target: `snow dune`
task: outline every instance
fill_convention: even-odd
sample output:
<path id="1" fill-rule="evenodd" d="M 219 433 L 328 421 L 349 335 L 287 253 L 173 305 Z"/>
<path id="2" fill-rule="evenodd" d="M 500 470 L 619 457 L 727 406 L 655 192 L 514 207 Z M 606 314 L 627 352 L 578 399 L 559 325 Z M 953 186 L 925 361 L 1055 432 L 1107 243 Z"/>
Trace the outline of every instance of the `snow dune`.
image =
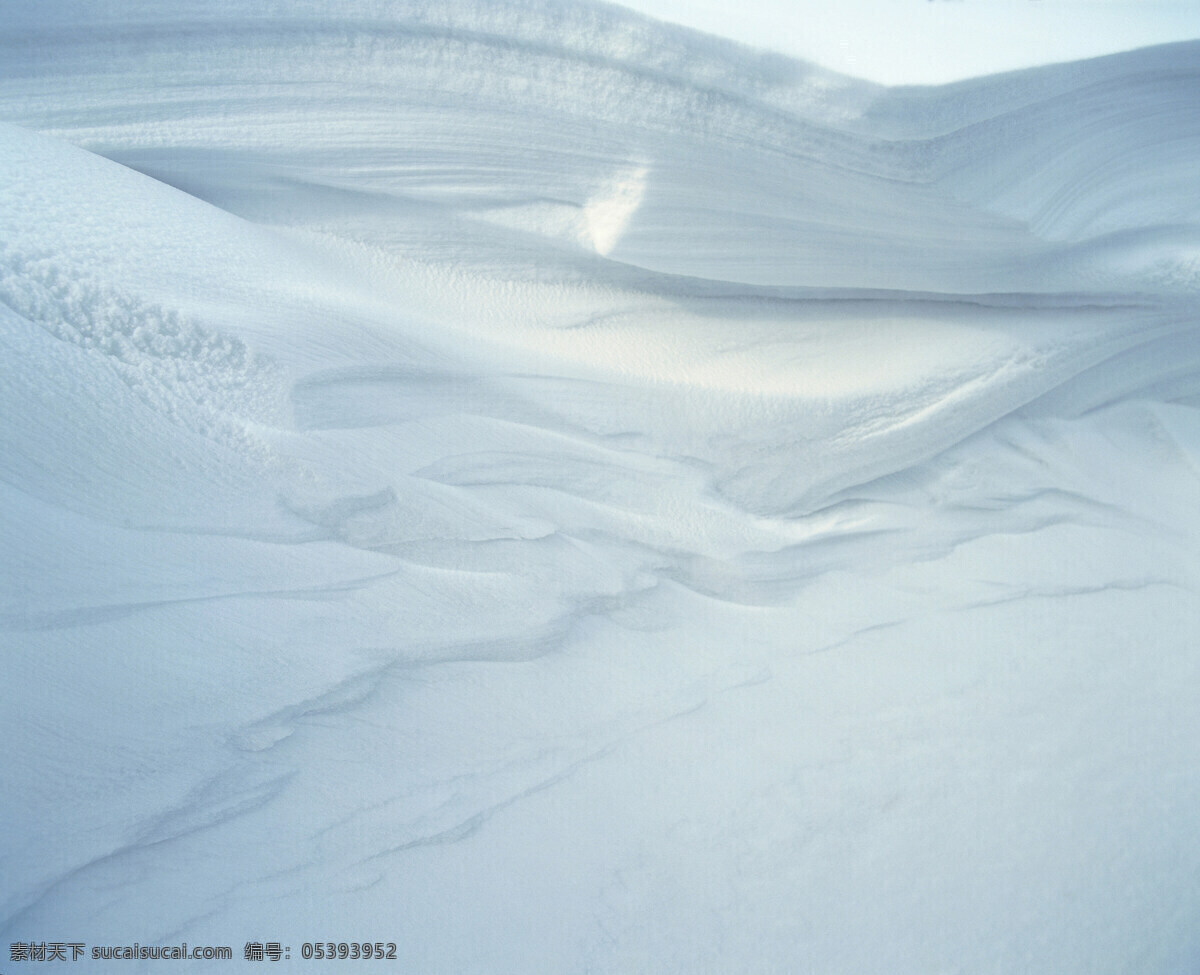
<path id="1" fill-rule="evenodd" d="M 1200 298 L 1200 63 L 1194 42 L 927 89 L 883 88 L 594 4 L 103 3 L 14 3 L 0 32 L 0 648 L 3 664 L 0 928 L 8 941 L 287 943 L 310 941 L 396 941 L 400 971 L 1185 972 L 1199 962 L 1199 659 Z"/>

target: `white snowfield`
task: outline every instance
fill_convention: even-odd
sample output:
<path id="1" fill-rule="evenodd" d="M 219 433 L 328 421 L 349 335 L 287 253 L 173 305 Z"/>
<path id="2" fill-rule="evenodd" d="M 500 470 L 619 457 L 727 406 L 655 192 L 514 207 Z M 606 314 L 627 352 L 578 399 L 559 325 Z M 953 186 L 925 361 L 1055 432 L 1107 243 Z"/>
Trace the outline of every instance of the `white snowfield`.
<path id="1" fill-rule="evenodd" d="M 590 3 L 7 0 L 0 26 L 0 941 L 221 945 L 280 941 L 303 972 L 343 963 L 300 961 L 303 942 L 395 942 L 397 960 L 354 969 L 422 973 L 1189 974 L 1200 959 L 1200 41 L 928 89 L 883 88 Z M 88 963 L 88 970 L 160 971 L 168 962 Z"/>

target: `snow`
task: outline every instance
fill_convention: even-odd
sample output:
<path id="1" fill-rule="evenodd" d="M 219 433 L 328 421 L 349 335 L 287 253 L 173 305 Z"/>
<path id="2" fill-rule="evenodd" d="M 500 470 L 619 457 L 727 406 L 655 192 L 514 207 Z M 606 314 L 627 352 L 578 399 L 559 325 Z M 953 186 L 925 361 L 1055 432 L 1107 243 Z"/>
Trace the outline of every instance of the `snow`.
<path id="1" fill-rule="evenodd" d="M 289 945 L 296 970 L 303 941 L 395 941 L 398 961 L 364 969 L 434 972 L 1189 972 L 1200 959 L 1198 548 L 1200 541 L 1200 231 L 1198 43 L 1177 44 L 931 88 L 887 88 L 598 5 L 374 2 L 15 4 L 0 34 L 0 724 L 0 941 Z"/>

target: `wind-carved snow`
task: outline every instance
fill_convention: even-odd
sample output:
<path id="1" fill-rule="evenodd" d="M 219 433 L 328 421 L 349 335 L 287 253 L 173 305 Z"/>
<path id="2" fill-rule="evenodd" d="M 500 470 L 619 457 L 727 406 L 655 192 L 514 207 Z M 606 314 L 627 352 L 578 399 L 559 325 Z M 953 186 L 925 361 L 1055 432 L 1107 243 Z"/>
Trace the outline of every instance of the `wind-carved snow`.
<path id="1" fill-rule="evenodd" d="M 124 3 L 119 23 L 90 3 L 12 4 L 0 42 L 0 633 L 2 638 L 0 924 L 6 940 L 96 943 L 394 940 L 403 971 L 1181 972 L 1200 959 L 1197 729 L 1200 392 L 1196 258 L 1200 229 L 1195 43 L 928 89 L 887 89 L 591 4 L 347 4 Z"/>
<path id="2" fill-rule="evenodd" d="M 614 175 L 610 181 L 601 187 L 587 200 L 582 212 L 587 239 L 598 254 L 606 255 L 611 252 L 640 205 L 646 189 L 647 167 L 639 167 Z"/>
<path id="3" fill-rule="evenodd" d="M 564 241 L 576 242 L 602 256 L 608 255 L 616 245 L 641 203 L 646 189 L 647 166 L 637 166 L 618 170 L 600 183 L 582 203 L 567 203 L 544 200 L 503 206 L 482 211 L 477 215 L 485 221 L 518 230 Z"/>

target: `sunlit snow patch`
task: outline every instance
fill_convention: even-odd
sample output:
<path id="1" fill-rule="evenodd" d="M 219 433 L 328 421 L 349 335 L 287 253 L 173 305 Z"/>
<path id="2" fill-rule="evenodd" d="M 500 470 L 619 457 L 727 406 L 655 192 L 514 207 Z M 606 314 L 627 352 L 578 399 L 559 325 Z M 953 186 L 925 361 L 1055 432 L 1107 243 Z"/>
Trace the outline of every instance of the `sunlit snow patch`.
<path id="1" fill-rule="evenodd" d="M 644 165 L 618 173 L 592 196 L 583 208 L 583 240 L 601 255 L 607 255 L 615 246 L 643 200 L 648 170 Z"/>
<path id="2" fill-rule="evenodd" d="M 580 244 L 601 255 L 607 255 L 614 248 L 643 200 L 648 169 L 645 165 L 619 169 L 600 184 L 582 204 L 544 199 L 513 205 L 491 208 L 474 215 L 490 223 L 542 236 Z"/>

